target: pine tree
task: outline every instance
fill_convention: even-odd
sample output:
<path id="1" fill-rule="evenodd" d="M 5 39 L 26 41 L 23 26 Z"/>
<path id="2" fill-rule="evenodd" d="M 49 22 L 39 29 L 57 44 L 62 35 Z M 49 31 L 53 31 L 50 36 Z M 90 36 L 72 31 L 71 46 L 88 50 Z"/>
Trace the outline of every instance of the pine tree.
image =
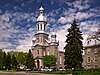
<path id="1" fill-rule="evenodd" d="M 82 38 L 83 40 L 81 32 L 79 29 L 79 25 L 76 24 L 76 20 L 74 19 L 73 23 L 72 23 L 70 28 L 68 30 L 69 33 L 68 34 L 66 37 L 67 37 L 66 42 L 65 40 L 66 44 L 64 48 L 65 50 L 65 63 L 66 67 L 70 69 L 74 68 L 74 69 L 82 67 L 82 60 L 83 62 L 82 53 L 83 47 L 82 42 Z"/>
<path id="2" fill-rule="evenodd" d="M 29 50 L 29 52 L 26 58 L 26 64 L 27 68 L 30 68 L 31 69 L 35 67 L 35 64 L 33 56 L 31 52 L 31 50 Z"/>

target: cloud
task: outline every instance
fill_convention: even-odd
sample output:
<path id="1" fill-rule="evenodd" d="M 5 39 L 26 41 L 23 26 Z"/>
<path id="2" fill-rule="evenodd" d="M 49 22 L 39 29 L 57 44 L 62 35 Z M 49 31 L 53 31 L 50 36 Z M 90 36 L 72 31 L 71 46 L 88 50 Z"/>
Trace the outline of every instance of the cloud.
<path id="1" fill-rule="evenodd" d="M 67 21 L 68 20 L 64 17 L 60 17 L 58 20 L 58 22 L 62 23 L 60 24 L 65 24 Z"/>
<path id="2" fill-rule="evenodd" d="M 59 1 L 54 0 L 50 0 L 51 2 L 50 4 L 54 5 L 55 2 L 55 6 L 57 5 L 56 9 L 54 11 L 54 8 L 49 11 L 45 12 L 46 14 L 48 24 L 47 27 L 48 32 L 51 31 L 52 33 L 52 29 L 55 29 L 56 32 L 58 37 L 56 38 L 58 39 L 60 43 L 59 50 L 63 50 L 63 48 L 65 44 L 65 39 L 66 39 L 65 35 L 68 33 L 67 30 L 75 17 L 77 21 L 83 34 L 84 39 L 83 42 L 85 42 L 85 40 L 89 34 L 92 34 L 100 24 L 100 20 L 98 20 L 100 13 L 100 8 L 96 7 L 91 8 L 91 4 L 89 3 L 92 1 L 87 0 L 83 0 L 81 1 L 77 0 L 73 1 L 65 0 L 57 0 Z M 18 11 L 23 9 L 18 6 L 13 6 L 13 9 L 17 12 L 12 12 L 6 9 L 4 13 L 2 9 L 0 9 L 0 42 L 0 48 L 2 49 L 14 48 L 21 51 L 27 51 L 30 47 L 32 45 L 31 41 L 33 37 L 36 32 L 36 25 L 35 27 L 36 21 L 36 17 L 37 17 L 39 12 L 34 10 L 34 12 L 27 12 L 29 13 L 22 11 L 24 12 L 20 12 Z M 26 6 L 24 2 L 23 4 L 23 1 L 21 1 L 21 7 L 25 7 Z M 26 3 L 32 3 L 33 0 L 31 1 L 27 1 Z M 4 6 L 6 7 L 10 6 L 8 4 Z M 39 3 L 42 0 L 38 0 Z M 32 8 L 33 10 L 33 7 Z"/>
<path id="3" fill-rule="evenodd" d="M 96 14 L 92 13 L 87 13 L 81 12 L 77 12 L 75 18 L 80 20 L 89 18 L 94 16 Z"/>
<path id="4" fill-rule="evenodd" d="M 88 3 L 90 2 L 87 0 L 88 1 L 83 0 L 85 1 L 80 0 L 80 1 L 77 0 L 73 2 L 74 9 L 75 8 L 80 10 L 89 9 L 90 7 L 90 5 Z"/>
<path id="5" fill-rule="evenodd" d="M 33 13 L 29 13 L 15 12 L 5 11 L 7 12 L 5 12 L 1 15 L 0 16 L 0 36 L 1 34 L 0 39 L 0 49 L 13 49 L 14 48 L 19 50 L 19 47 L 21 51 L 22 48 L 20 47 L 25 46 L 25 48 L 28 50 L 26 47 L 28 47 L 28 45 L 23 45 L 25 44 L 30 40 L 27 40 L 27 38 L 28 38 L 34 35 L 34 28 L 35 28 L 33 24 L 34 24 L 34 21 L 36 21 L 35 17 L 34 17 Z M 19 42 L 19 41 L 23 40 L 23 44 Z M 26 22 L 26 23 L 22 21 L 25 20 Z M 32 25 L 30 22 L 33 22 L 33 23 Z M 24 29 L 27 27 L 28 27 L 28 29 Z M 25 42 L 26 39 L 26 43 Z"/>

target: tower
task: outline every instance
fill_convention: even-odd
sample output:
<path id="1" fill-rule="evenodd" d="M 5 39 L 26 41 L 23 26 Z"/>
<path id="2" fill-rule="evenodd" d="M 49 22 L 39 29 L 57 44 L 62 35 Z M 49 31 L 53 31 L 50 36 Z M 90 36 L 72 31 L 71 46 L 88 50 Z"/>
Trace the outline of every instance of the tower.
<path id="1" fill-rule="evenodd" d="M 44 68 L 43 61 L 43 57 L 46 55 L 54 55 L 57 59 L 57 65 L 59 65 L 59 61 L 58 58 L 59 60 L 58 56 L 59 58 L 59 53 L 58 49 L 59 43 L 56 38 L 57 36 L 54 30 L 53 31 L 51 35 L 51 38 L 48 38 L 49 35 L 46 31 L 46 27 L 47 23 L 46 18 L 44 14 L 44 8 L 41 6 L 39 10 L 39 15 L 37 19 L 36 28 L 37 26 L 37 32 L 34 36 L 33 40 L 32 41 L 33 45 L 32 46 L 32 52 L 34 57 L 36 68 Z"/>
<path id="2" fill-rule="evenodd" d="M 46 23 L 47 25 L 46 19 L 44 15 L 44 8 L 41 6 L 39 10 L 40 12 L 40 14 L 38 18 L 37 19 L 37 27 L 38 33 L 45 33 L 45 29 L 46 31 L 45 27 L 46 29 Z"/>
<path id="3" fill-rule="evenodd" d="M 37 19 L 37 24 L 36 25 L 37 29 L 37 33 L 35 34 L 33 39 L 32 42 L 33 43 L 32 48 L 32 52 L 34 57 L 36 68 L 40 68 L 43 67 L 43 64 L 42 61 L 43 63 L 42 59 L 44 55 L 45 50 L 46 52 L 46 48 L 48 45 L 48 41 L 47 43 L 48 37 L 49 36 L 46 32 L 46 26 L 47 24 L 46 19 L 44 15 L 44 8 L 41 6 L 39 10 L 39 15 Z"/>

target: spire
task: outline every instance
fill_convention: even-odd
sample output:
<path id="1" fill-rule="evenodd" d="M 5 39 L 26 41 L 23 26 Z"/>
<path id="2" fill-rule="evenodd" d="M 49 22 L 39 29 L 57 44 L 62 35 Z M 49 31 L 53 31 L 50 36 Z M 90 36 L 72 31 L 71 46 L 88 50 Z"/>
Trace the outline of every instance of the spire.
<path id="1" fill-rule="evenodd" d="M 41 6 L 39 9 L 40 14 L 39 15 L 37 19 L 37 27 L 38 33 L 45 33 L 47 21 L 46 23 L 46 17 L 44 15 L 44 8 Z"/>
<path id="2" fill-rule="evenodd" d="M 45 11 L 44 10 L 42 6 L 42 2 L 41 1 L 41 6 L 39 10 L 41 11 Z"/>
<path id="3" fill-rule="evenodd" d="M 52 35 L 56 35 L 54 28 L 52 34 Z"/>
<path id="4" fill-rule="evenodd" d="M 40 13 L 39 18 L 38 16 L 37 21 L 45 21 L 46 23 L 46 19 L 44 15 L 44 8 L 41 6 L 39 9 Z"/>

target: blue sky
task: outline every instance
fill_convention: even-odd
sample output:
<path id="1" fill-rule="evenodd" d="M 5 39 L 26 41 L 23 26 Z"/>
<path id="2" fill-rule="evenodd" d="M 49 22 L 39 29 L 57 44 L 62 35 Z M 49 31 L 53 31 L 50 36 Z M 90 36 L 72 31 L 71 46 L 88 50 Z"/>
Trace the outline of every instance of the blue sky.
<path id="1" fill-rule="evenodd" d="M 34 35 L 36 32 L 36 18 L 38 17 L 39 13 L 39 9 L 41 5 L 41 1 L 42 3 L 42 5 L 45 10 L 45 15 L 47 19 L 48 24 L 47 25 L 47 32 L 51 34 L 54 28 L 56 33 L 57 33 L 58 38 L 57 36 L 57 40 L 58 39 L 60 43 L 59 50 L 62 50 L 64 46 L 64 42 L 66 37 L 64 36 L 68 33 L 67 30 L 75 17 L 77 21 L 77 24 L 81 25 L 80 26 L 80 30 L 82 31 L 83 35 L 84 38 L 83 43 L 85 42 L 87 37 L 92 34 L 93 31 L 96 31 L 97 27 L 99 27 L 100 25 L 100 0 L 0 0 L 0 49 L 13 50 L 27 51 L 30 47 L 32 44 L 31 40 L 33 39 Z"/>

